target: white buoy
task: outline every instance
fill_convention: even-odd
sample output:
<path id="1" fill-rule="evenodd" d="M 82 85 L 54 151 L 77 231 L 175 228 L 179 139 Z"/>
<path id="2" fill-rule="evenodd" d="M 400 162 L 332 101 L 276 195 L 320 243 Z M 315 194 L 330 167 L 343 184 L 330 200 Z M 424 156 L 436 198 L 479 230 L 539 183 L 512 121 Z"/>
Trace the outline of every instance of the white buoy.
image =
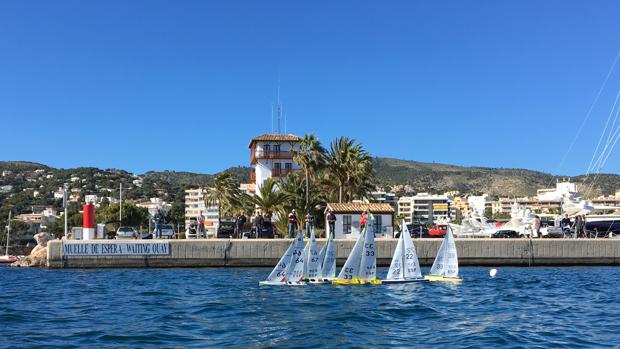
<path id="1" fill-rule="evenodd" d="M 490 277 L 494 278 L 495 277 L 497 273 L 497 269 L 494 268 L 490 270 L 489 273 Z"/>

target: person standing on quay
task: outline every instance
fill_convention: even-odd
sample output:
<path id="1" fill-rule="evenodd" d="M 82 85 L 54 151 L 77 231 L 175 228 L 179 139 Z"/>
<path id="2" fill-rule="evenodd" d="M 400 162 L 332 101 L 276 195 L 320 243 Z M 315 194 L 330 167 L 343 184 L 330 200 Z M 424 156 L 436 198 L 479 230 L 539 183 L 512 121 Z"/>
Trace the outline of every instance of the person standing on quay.
<path id="1" fill-rule="evenodd" d="M 242 210 L 237 218 L 235 223 L 236 225 L 236 237 L 238 238 L 242 238 L 243 227 L 245 224 L 247 220 L 246 216 L 244 215 L 244 211 Z"/>
<path id="2" fill-rule="evenodd" d="M 541 225 L 541 221 L 539 216 L 536 216 L 535 219 L 535 230 L 538 238 L 542 238 L 541 232 L 540 231 Z"/>
<path id="3" fill-rule="evenodd" d="M 575 233 L 576 238 L 580 238 L 582 235 L 582 230 L 583 222 L 581 216 L 582 215 L 579 215 L 575 216 L 575 221 L 574 225 Z"/>
<path id="4" fill-rule="evenodd" d="M 199 238 L 203 236 L 207 236 L 205 234 L 205 216 L 204 216 L 202 211 L 200 211 L 198 218 L 197 216 L 198 228 L 197 237 Z"/>
<path id="5" fill-rule="evenodd" d="M 335 229 L 336 219 L 336 215 L 334 214 L 332 209 L 330 209 L 328 213 L 327 218 L 329 230 L 329 237 L 333 239 L 334 237 L 335 239 Z"/>
<path id="6" fill-rule="evenodd" d="M 309 238 L 313 227 L 314 216 L 312 214 L 309 210 L 305 218 L 306 228 L 306 237 Z"/>
<path id="7" fill-rule="evenodd" d="M 160 209 L 158 209 L 158 210 L 154 217 L 155 225 L 155 236 L 157 239 L 161 238 L 162 232 L 162 227 L 164 216 Z"/>
<path id="8" fill-rule="evenodd" d="M 254 221 L 254 223 L 256 231 L 256 236 L 257 238 L 261 238 L 262 229 L 264 220 L 262 215 L 260 211 L 257 211 Z"/>
<path id="9" fill-rule="evenodd" d="M 365 230 L 367 224 L 368 216 L 367 210 L 363 210 L 360 221 L 360 231 L 364 231 L 364 228 Z"/>
<path id="10" fill-rule="evenodd" d="M 289 238 L 294 238 L 298 228 L 298 222 L 295 209 L 294 209 L 289 213 L 288 218 Z"/>

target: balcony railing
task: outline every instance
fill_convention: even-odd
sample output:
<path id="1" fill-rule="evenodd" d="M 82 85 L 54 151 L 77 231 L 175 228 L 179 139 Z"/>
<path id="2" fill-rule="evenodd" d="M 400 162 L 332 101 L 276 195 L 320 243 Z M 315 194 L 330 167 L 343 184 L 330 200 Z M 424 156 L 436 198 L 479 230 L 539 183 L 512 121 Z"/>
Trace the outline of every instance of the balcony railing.
<path id="1" fill-rule="evenodd" d="M 294 171 L 295 170 L 291 169 L 274 168 L 271 172 L 272 177 L 283 177 Z"/>
<path id="2" fill-rule="evenodd" d="M 293 152 L 287 151 L 268 151 L 251 149 L 251 163 L 253 163 L 259 159 L 288 159 L 292 160 L 294 156 Z"/>

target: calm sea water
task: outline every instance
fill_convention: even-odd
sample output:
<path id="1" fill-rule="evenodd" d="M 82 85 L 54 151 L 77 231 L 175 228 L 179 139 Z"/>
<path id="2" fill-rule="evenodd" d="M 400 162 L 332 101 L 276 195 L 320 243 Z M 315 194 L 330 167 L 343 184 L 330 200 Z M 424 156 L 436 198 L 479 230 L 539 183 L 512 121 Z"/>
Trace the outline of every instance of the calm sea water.
<path id="1" fill-rule="evenodd" d="M 151 269 L 61 270 L 0 268 L 0 348 L 56 347 L 240 347 L 412 347 L 620 347 L 620 268 L 500 268 L 496 279 L 489 278 L 489 268 L 462 268 L 464 284 L 454 285 L 429 283 L 387 286 L 352 286 L 258 287 L 257 283 L 268 275 L 270 269 Z"/>

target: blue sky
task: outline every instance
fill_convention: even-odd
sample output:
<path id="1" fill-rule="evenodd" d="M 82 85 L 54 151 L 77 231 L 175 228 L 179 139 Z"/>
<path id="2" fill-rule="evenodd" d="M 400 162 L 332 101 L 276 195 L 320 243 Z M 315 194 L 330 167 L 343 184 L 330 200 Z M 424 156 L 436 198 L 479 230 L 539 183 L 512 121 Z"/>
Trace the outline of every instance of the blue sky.
<path id="1" fill-rule="evenodd" d="M 588 121 L 564 163 L 560 162 L 583 120 L 620 48 L 619 2 L 615 1 L 337 1 L 90 1 L 0 1 L 0 120 L 3 132 L 0 136 L 0 159 L 35 161 L 58 167 L 90 166 L 123 168 L 138 173 L 150 170 L 171 170 L 210 173 L 249 162 L 248 142 L 254 135 L 271 132 L 271 110 L 280 74 L 283 103 L 287 112 L 287 131 L 297 134 L 315 133 L 325 144 L 342 134 L 359 140 L 373 155 L 432 162 L 495 167 L 520 167 L 560 174 L 577 174 L 585 172 L 620 84 L 620 66 L 613 72 Z M 620 173 L 620 158 L 614 153 L 603 171 Z"/>

